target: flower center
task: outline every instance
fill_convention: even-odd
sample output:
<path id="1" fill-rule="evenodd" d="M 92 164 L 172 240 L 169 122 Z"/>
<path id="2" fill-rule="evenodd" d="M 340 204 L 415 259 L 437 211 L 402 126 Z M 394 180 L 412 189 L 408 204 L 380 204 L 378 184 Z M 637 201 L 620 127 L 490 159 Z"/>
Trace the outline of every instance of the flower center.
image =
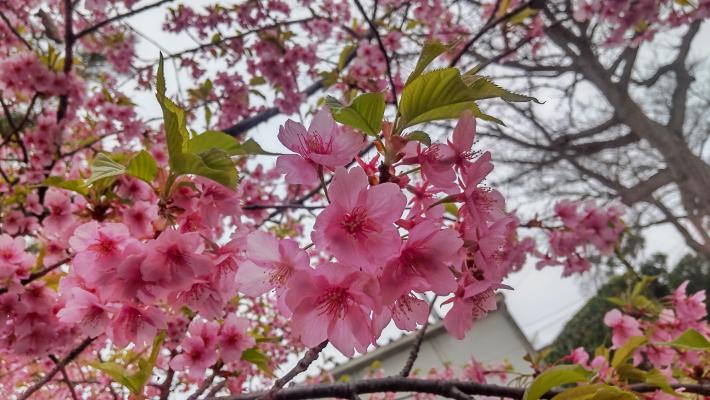
<path id="1" fill-rule="evenodd" d="M 171 263 L 178 265 L 186 264 L 186 257 L 178 246 L 170 246 L 165 253 L 165 255 Z"/>
<path id="2" fill-rule="evenodd" d="M 289 264 L 285 263 L 273 263 L 274 268 L 271 274 L 270 278 L 270 282 L 276 286 L 284 286 L 286 282 L 293 272 L 292 268 Z"/>
<path id="3" fill-rule="evenodd" d="M 343 288 L 332 288 L 319 297 L 317 301 L 320 314 L 327 314 L 340 319 L 344 318 L 348 308 L 349 296 L 347 290 Z"/>
<path id="4" fill-rule="evenodd" d="M 299 135 L 299 140 L 304 154 L 328 154 L 332 153 L 333 143 L 333 139 L 332 137 L 326 141 L 319 133 L 315 132 L 307 135 Z"/>
<path id="5" fill-rule="evenodd" d="M 116 250 L 116 241 L 99 233 L 99 237 L 97 242 L 89 246 L 89 249 L 102 255 L 106 255 L 110 254 Z"/>
<path id="6" fill-rule="evenodd" d="M 381 230 L 372 220 L 368 218 L 367 211 L 361 207 L 355 207 L 350 213 L 346 213 L 341 222 L 341 226 L 346 232 L 355 237 L 360 238 L 371 232 L 378 232 Z"/>

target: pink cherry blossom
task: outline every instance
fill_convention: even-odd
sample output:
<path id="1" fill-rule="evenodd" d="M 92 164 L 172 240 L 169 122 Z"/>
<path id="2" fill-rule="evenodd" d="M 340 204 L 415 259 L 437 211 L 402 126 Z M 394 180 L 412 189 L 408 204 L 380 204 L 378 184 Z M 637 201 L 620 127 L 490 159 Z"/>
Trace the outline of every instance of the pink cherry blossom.
<path id="1" fill-rule="evenodd" d="M 76 273 L 89 283 L 96 285 L 103 285 L 108 284 L 115 274 L 116 266 L 120 263 L 124 248 L 132 241 L 127 228 L 124 224 L 112 223 L 101 224 L 92 221 L 78 227 L 69 241 L 72 249 L 76 254 L 72 263 Z"/>
<path id="2" fill-rule="evenodd" d="M 219 346 L 221 359 L 225 362 L 233 362 L 238 361 L 243 351 L 256 345 L 255 339 L 248 334 L 249 321 L 245 318 L 238 317 L 234 314 L 230 314 L 225 320 L 224 324 L 221 327 L 217 341 Z"/>
<path id="3" fill-rule="evenodd" d="M 497 307 L 496 295 L 493 289 L 489 288 L 479 293 L 472 295 L 466 294 L 466 287 L 469 280 L 467 273 L 459 283 L 459 287 L 452 298 L 444 303 L 452 303 L 452 308 L 447 312 L 443 322 L 446 329 L 451 335 L 460 340 L 464 338 L 466 334 L 472 327 L 474 321 L 483 317 L 489 312 L 495 310 Z"/>
<path id="4" fill-rule="evenodd" d="M 377 289 L 376 284 L 368 275 L 358 270 L 341 264 L 328 263 L 319 266 L 317 269 L 295 275 L 291 281 L 286 301 L 293 313 L 292 322 L 292 330 L 306 346 L 314 347 L 327 339 L 341 352 L 349 357 L 356 351 L 363 352 L 374 340 L 371 322 L 369 318 L 370 313 L 378 307 L 375 298 Z"/>
<path id="5" fill-rule="evenodd" d="M 110 321 L 109 308 L 102 304 L 96 295 L 78 287 L 74 287 L 71 292 L 71 295 L 64 308 L 59 311 L 57 315 L 61 322 L 77 324 L 80 330 L 87 335 L 94 337 L 98 336 L 104 332 Z"/>
<path id="6" fill-rule="evenodd" d="M 640 328 L 639 322 L 632 317 L 622 314 L 618 309 L 613 309 L 606 313 L 603 322 L 612 329 L 612 338 L 613 348 L 620 348 L 630 337 L 637 336 L 643 336 L 643 333 Z"/>
<path id="7" fill-rule="evenodd" d="M 119 346 L 127 346 L 130 342 L 140 346 L 151 342 L 159 330 L 165 328 L 165 319 L 158 309 L 150 307 L 142 307 L 131 305 L 124 305 L 116 314 L 111 323 L 109 334 L 112 340 Z"/>
<path id="8" fill-rule="evenodd" d="M 425 301 L 410 294 L 405 294 L 396 300 L 390 305 L 383 308 L 382 312 L 374 314 L 373 323 L 374 330 L 377 334 L 384 329 L 390 321 L 394 321 L 397 328 L 408 331 L 413 331 L 417 329 L 417 325 L 421 325 L 425 324 L 429 316 L 429 305 Z"/>
<path id="9" fill-rule="evenodd" d="M 364 136 L 353 131 L 339 128 L 334 121 L 330 112 L 327 108 L 322 108 L 313 118 L 308 130 L 302 125 L 289 119 L 279 130 L 278 139 L 288 148 L 298 155 L 282 155 L 277 158 L 277 169 L 286 174 L 286 181 L 291 184 L 302 184 L 312 186 L 318 184 L 318 166 L 332 169 L 343 166 L 352 160 L 364 143 Z"/>
<path id="10" fill-rule="evenodd" d="M 384 302 L 390 303 L 410 290 L 414 289 L 420 292 L 432 291 L 437 294 L 445 295 L 454 291 L 457 286 L 455 278 L 449 267 L 456 256 L 463 243 L 455 231 L 448 229 L 441 229 L 430 221 L 424 221 L 409 230 L 409 236 L 402 246 L 399 256 L 388 261 L 381 276 L 381 283 Z"/>
<path id="11" fill-rule="evenodd" d="M 248 235 L 246 241 L 246 254 L 247 260 L 240 265 L 235 278 L 241 292 L 251 296 L 258 296 L 273 288 L 277 288 L 277 293 L 281 296 L 285 294 L 289 280 L 293 274 L 310 268 L 308 255 L 305 251 L 301 250 L 295 241 L 288 239 L 278 240 L 268 233 L 257 231 Z"/>
<path id="12" fill-rule="evenodd" d="M 180 233 L 174 230 L 169 229 L 162 232 L 156 240 L 149 243 L 146 257 L 141 266 L 141 271 L 145 280 L 156 283 L 166 288 L 178 290 L 190 288 L 191 280 L 195 276 L 209 273 L 213 267 L 212 263 L 208 257 L 200 253 L 203 247 L 201 237 L 196 233 Z"/>
<path id="13" fill-rule="evenodd" d="M 406 204 L 406 198 L 394 183 L 385 183 L 368 188 L 368 182 L 364 171 L 359 166 L 348 171 L 339 167 L 328 189 L 332 203 L 318 215 L 311 237 L 318 249 L 331 253 L 342 262 L 360 264 L 364 263 L 376 267 L 385 261 L 397 251 L 401 242 L 399 234 L 393 223 L 401 216 Z"/>

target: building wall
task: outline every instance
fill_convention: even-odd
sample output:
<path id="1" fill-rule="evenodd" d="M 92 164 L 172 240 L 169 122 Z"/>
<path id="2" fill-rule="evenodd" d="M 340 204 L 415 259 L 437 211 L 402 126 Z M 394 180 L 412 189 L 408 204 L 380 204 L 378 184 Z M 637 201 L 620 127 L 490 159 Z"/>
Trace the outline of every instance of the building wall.
<path id="1" fill-rule="evenodd" d="M 489 314 L 486 318 L 476 321 L 473 328 L 464 339 L 459 341 L 447 333 L 441 322 L 432 325 L 427 332 L 414 367 L 424 374 L 432 367 L 438 368 L 449 362 L 454 368 L 463 365 L 473 356 L 479 361 L 484 363 L 495 363 L 508 360 L 517 371 L 528 371 L 529 369 L 523 359 L 525 355 L 534 351 L 532 347 L 506 309 L 504 303 L 500 300 L 498 310 Z M 377 360 L 387 376 L 397 374 L 407 360 L 414 337 L 413 333 L 335 368 L 333 372 L 336 376 L 347 375 L 354 379 L 360 378 L 367 374 L 368 368 Z"/>

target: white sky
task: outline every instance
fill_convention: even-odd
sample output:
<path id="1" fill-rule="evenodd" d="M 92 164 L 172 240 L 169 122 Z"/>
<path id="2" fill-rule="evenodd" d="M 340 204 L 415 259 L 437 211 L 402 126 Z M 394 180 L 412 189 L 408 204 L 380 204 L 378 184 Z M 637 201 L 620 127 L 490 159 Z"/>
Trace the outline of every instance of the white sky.
<path id="1" fill-rule="evenodd" d="M 505 282 L 516 289 L 505 293 L 508 306 L 513 316 L 531 341 L 536 347 L 549 343 L 557 334 L 566 322 L 584 303 L 587 298 L 594 294 L 596 288 L 589 287 L 591 280 L 575 278 L 560 279 L 561 268 L 548 268 L 542 271 L 536 270 L 533 265 L 528 265 L 520 272 L 513 275 Z M 194 42 L 185 35 L 164 34 L 161 29 L 165 8 L 160 8 L 142 14 L 127 21 L 136 29 L 151 37 L 163 47 L 173 52 L 195 46 Z M 666 225 L 647 230 L 647 253 L 660 252 L 669 254 L 671 263 L 680 258 L 687 249 L 679 235 Z M 273 151 L 285 151 L 276 138 L 278 126 L 286 120 L 286 116 L 280 115 L 250 131 L 248 135 L 259 142 L 265 149 Z M 133 101 L 139 105 L 142 114 L 148 118 L 159 116 L 160 110 L 151 92 L 131 93 Z M 156 46 L 141 40 L 138 49 L 138 56 L 143 59 L 156 59 L 158 54 Z M 174 94 L 176 86 L 175 74 L 171 65 L 166 64 L 167 84 L 169 88 L 168 92 Z M 710 30 L 706 23 L 700 35 L 706 39 L 710 39 Z M 693 52 L 707 54 L 710 48 L 695 48 Z M 186 74 L 181 73 L 183 84 L 190 81 Z M 192 4 L 208 4 L 206 0 L 188 2 Z M 706 41 L 698 38 L 696 44 Z M 517 200 L 517 204 L 525 203 Z M 216 65 L 210 68 L 220 68 Z"/>

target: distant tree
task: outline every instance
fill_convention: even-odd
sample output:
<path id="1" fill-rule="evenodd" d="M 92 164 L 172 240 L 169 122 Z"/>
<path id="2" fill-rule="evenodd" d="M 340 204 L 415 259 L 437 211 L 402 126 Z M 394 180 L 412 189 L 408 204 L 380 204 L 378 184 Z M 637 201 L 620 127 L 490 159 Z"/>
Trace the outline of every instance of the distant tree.
<path id="1" fill-rule="evenodd" d="M 602 345 L 610 345 L 610 332 L 603 322 L 604 315 L 609 311 L 617 307 L 608 298 L 621 296 L 631 288 L 629 274 L 612 276 L 597 292 L 567 323 L 552 345 L 552 350 L 546 359 L 553 361 L 565 356 L 573 349 L 582 346 L 589 352 Z M 640 264 L 637 273 L 657 277 L 655 281 L 648 287 L 645 294 L 656 299 L 661 299 L 670 294 L 671 290 L 687 280 L 689 293 L 704 290 L 710 293 L 710 262 L 701 256 L 690 254 L 684 256 L 671 270 L 667 266 L 667 255 L 656 253 Z M 706 299 L 706 308 L 710 314 L 710 300 Z"/>

